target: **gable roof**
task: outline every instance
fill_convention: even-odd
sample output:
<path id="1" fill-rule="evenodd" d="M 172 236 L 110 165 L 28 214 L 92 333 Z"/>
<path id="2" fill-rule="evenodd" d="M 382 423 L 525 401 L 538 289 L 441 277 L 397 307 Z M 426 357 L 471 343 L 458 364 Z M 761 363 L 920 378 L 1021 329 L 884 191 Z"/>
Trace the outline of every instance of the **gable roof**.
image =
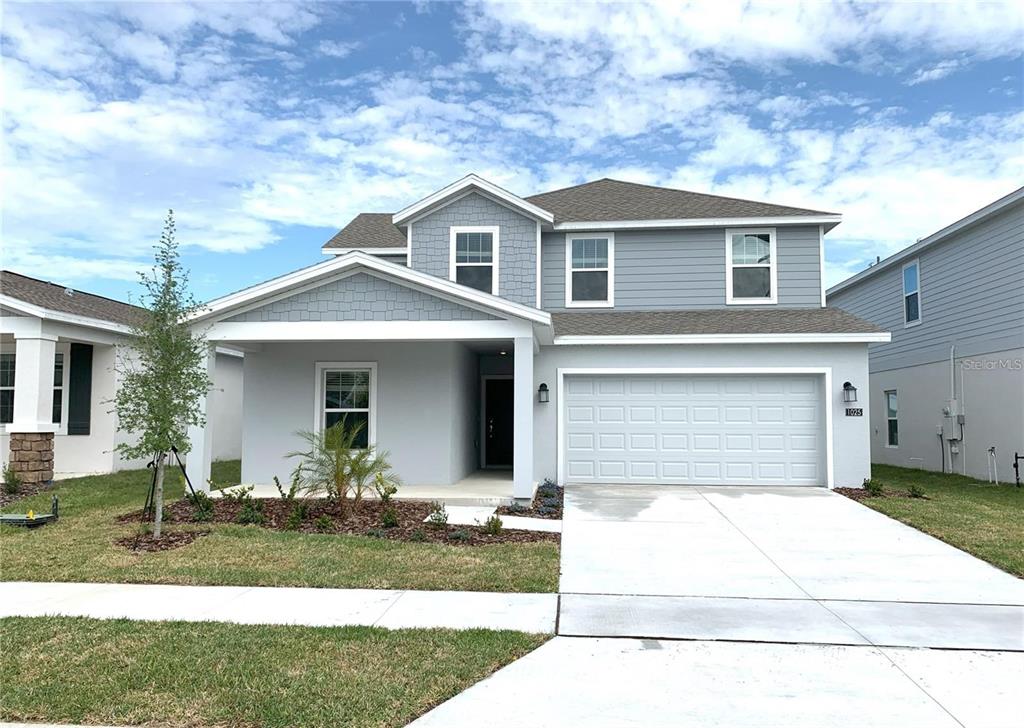
<path id="1" fill-rule="evenodd" d="M 323 250 L 380 249 L 405 249 L 407 244 L 406 235 L 392 223 L 393 213 L 360 213 L 323 246 Z"/>
<path id="2" fill-rule="evenodd" d="M 552 223 L 554 218 L 550 212 L 472 173 L 461 179 L 414 203 L 394 214 L 392 221 L 395 225 L 401 225 L 422 215 L 432 209 L 449 203 L 470 191 L 475 191 L 523 214 L 543 222 Z"/>
<path id="3" fill-rule="evenodd" d="M 821 211 L 635 183 L 605 178 L 595 181 L 531 196 L 525 199 L 554 212 L 556 222 L 670 220 L 806 216 L 810 217 L 833 216 L 837 214 Z"/>
<path id="4" fill-rule="evenodd" d="M 4 269 L 0 274 L 0 299 L 13 299 L 15 303 L 12 308 L 18 309 L 17 301 L 44 311 L 35 312 L 25 309 L 31 315 L 45 314 L 45 312 L 55 312 L 113 323 L 125 327 L 130 326 L 144 312 L 142 308 L 108 298 L 80 291 L 58 284 L 30 277 Z"/>
<path id="5" fill-rule="evenodd" d="M 1015 204 L 1024 201 L 1024 186 L 1005 196 L 918 241 L 913 244 L 841 282 L 828 289 L 825 296 L 834 295 L 871 277 L 901 262 L 919 255 L 922 250 L 937 244 L 957 233 L 981 222 Z"/>

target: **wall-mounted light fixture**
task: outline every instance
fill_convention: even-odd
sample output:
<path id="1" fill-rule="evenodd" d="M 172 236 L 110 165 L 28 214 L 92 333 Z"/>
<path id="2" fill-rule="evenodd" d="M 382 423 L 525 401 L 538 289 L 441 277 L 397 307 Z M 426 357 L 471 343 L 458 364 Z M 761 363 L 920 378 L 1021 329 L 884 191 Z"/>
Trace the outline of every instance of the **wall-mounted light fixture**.
<path id="1" fill-rule="evenodd" d="M 538 390 L 538 403 L 549 403 L 549 389 L 547 383 L 540 383 Z"/>
<path id="2" fill-rule="evenodd" d="M 847 381 L 843 385 L 843 399 L 844 403 L 857 403 L 857 390 L 855 386 L 853 386 L 851 382 Z"/>

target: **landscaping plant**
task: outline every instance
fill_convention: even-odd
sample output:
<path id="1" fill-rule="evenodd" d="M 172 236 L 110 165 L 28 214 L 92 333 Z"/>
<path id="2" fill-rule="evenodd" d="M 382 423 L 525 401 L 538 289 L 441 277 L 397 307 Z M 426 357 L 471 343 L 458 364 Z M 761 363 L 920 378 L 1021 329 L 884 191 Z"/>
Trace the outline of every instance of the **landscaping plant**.
<path id="1" fill-rule="evenodd" d="M 493 514 L 488 517 L 484 523 L 482 528 L 485 533 L 492 535 L 496 535 L 501 532 L 503 525 L 501 518 L 497 514 Z"/>
<path id="2" fill-rule="evenodd" d="M 4 492 L 11 495 L 18 493 L 21 485 L 21 477 L 13 467 L 11 463 L 7 463 L 3 469 Z"/>
<path id="3" fill-rule="evenodd" d="M 431 509 L 427 518 L 427 523 L 434 528 L 442 528 L 446 526 L 448 521 L 448 514 L 443 503 L 433 501 L 430 505 Z"/>
<path id="4" fill-rule="evenodd" d="M 173 211 L 169 211 L 162 235 L 155 247 L 155 265 L 152 271 L 140 274 L 140 282 L 144 291 L 142 303 L 144 309 L 131 326 L 131 335 L 126 352 L 119 349 L 115 369 L 122 380 L 113 400 L 118 430 L 129 434 L 114 448 L 123 459 L 152 458 L 155 467 L 153 536 L 159 540 L 161 533 L 166 463 L 165 455 L 173 445 L 185 456 L 191 447 L 186 434 L 189 426 L 202 426 L 206 420 L 199 404 L 213 386 L 207 368 L 209 346 L 203 335 L 192 330 L 188 320 L 202 307 L 188 291 L 188 274 L 181 266 L 175 235 Z"/>
<path id="5" fill-rule="evenodd" d="M 875 497 L 882 496 L 884 491 L 881 482 L 867 478 L 863 483 L 864 488 L 870 496 Z"/>

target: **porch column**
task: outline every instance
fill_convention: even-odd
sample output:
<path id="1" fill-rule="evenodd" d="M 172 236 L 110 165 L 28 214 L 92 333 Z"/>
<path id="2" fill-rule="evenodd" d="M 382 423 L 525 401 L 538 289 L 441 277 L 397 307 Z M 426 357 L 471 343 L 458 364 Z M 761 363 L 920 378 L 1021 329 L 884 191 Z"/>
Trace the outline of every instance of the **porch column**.
<path id="1" fill-rule="evenodd" d="M 533 337 L 514 338 L 514 372 L 513 395 L 514 404 L 513 473 L 513 498 L 532 498 L 534 494 L 534 435 L 533 426 L 534 404 L 534 364 Z"/>
<path id="2" fill-rule="evenodd" d="M 186 459 L 186 471 L 193 488 L 198 491 L 210 492 L 209 480 L 211 476 L 212 448 L 213 431 L 209 418 L 208 406 L 210 399 L 210 392 L 199 399 L 199 410 L 205 420 L 202 426 L 190 425 L 187 434 L 190 446 Z M 216 351 L 214 346 L 210 346 L 206 359 L 206 369 L 209 379 L 213 382 L 215 371 Z"/>
<path id="3" fill-rule="evenodd" d="M 56 428 L 52 421 L 55 353 L 56 337 L 40 333 L 36 335 L 15 338 L 15 386 L 12 421 L 7 427 L 10 437 L 10 457 L 8 461 L 25 483 L 50 482 L 53 477 L 53 439 Z"/>

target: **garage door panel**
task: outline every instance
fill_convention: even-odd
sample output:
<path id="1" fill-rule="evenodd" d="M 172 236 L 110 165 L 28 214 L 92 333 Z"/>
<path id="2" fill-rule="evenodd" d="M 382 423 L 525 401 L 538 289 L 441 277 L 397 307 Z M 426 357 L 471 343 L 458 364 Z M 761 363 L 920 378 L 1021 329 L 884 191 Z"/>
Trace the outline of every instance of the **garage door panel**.
<path id="1" fill-rule="evenodd" d="M 825 478 L 821 378 L 811 376 L 599 375 L 568 377 L 565 384 L 565 472 L 571 482 L 719 484 L 823 485 Z"/>

